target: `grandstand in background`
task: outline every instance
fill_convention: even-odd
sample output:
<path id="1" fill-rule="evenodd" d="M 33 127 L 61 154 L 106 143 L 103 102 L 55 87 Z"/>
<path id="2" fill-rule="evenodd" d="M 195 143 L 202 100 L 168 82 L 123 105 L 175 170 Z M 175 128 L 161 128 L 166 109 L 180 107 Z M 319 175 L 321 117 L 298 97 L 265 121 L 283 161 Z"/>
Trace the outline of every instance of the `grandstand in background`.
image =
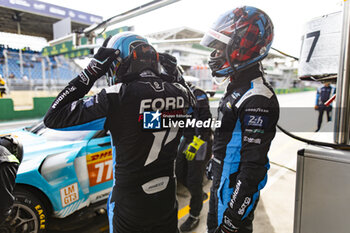
<path id="1" fill-rule="evenodd" d="M 37 90 L 44 89 L 51 90 L 60 88 L 79 72 L 81 68 L 71 58 L 72 56 L 63 55 L 53 56 L 43 56 L 42 49 L 49 44 L 46 41 L 54 39 L 54 33 L 53 24 L 65 19 L 69 18 L 70 22 L 68 27 L 72 30 L 68 32 L 80 31 L 91 25 L 102 21 L 103 17 L 47 3 L 34 0 L 23 0 L 19 1 L 7 0 L 1 0 L 0 5 L 0 73 L 6 80 L 8 90 Z M 81 57 L 87 54 L 81 53 Z"/>
<path id="2" fill-rule="evenodd" d="M 13 1 L 9 0 L 1 0 L 0 5 L 0 12 L 3 16 L 0 20 L 0 74 L 4 77 L 7 83 L 8 90 L 59 90 L 80 72 L 81 68 L 86 65 L 87 61 L 76 59 L 92 54 L 92 50 L 86 49 L 76 50 L 70 41 L 49 47 L 47 41 L 53 39 L 53 24 L 63 19 L 70 18 L 70 25 L 71 31 L 81 31 L 92 24 L 102 21 L 102 17 L 34 0 Z M 205 89 L 217 89 L 224 88 L 214 85 L 210 70 L 207 64 L 211 50 L 200 45 L 198 41 L 188 42 L 194 39 L 200 39 L 204 34 L 200 31 L 186 27 L 181 27 L 152 33 L 147 36 L 159 52 L 168 52 L 176 57 L 180 65 L 184 68 L 186 76 L 194 80 L 195 84 Z M 263 62 L 268 81 L 276 88 L 284 88 L 299 87 L 296 62 L 272 52 L 268 56 Z M 116 33 L 127 30 L 132 30 L 132 27 L 124 27 L 105 32 Z M 103 80 L 99 80 L 97 86 L 107 85 Z"/>
<path id="3" fill-rule="evenodd" d="M 63 55 L 51 57 L 41 55 L 41 52 L 30 50 L 30 48 L 16 49 L 10 48 L 0 44 L 0 72 L 7 81 L 7 85 L 10 90 L 28 90 L 26 89 L 35 90 L 48 88 L 50 89 L 54 86 L 60 86 L 64 85 L 80 71 L 80 67 L 70 60 L 65 58 Z"/>

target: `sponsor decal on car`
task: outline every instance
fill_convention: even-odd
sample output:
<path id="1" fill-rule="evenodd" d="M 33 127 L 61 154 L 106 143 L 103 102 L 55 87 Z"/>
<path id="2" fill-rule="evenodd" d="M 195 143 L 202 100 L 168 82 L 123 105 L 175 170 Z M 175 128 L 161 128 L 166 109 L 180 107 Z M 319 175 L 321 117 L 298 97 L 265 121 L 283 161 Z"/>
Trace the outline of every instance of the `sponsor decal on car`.
<path id="1" fill-rule="evenodd" d="M 65 207 L 69 205 L 78 200 L 79 200 L 79 193 L 78 186 L 77 182 L 60 189 L 60 193 L 61 197 L 62 207 Z"/>
<path id="2" fill-rule="evenodd" d="M 99 184 L 110 180 L 113 178 L 112 174 L 113 170 L 112 151 L 112 149 L 109 149 L 101 151 L 95 153 L 89 154 L 86 157 L 89 176 L 89 180 L 90 186 L 94 186 Z"/>
<path id="3" fill-rule="evenodd" d="M 45 221 L 46 216 L 42 213 L 44 212 L 41 206 L 42 205 L 36 205 L 35 208 L 39 216 L 40 220 L 39 223 L 40 221 L 40 229 L 44 229 L 46 228 Z"/>

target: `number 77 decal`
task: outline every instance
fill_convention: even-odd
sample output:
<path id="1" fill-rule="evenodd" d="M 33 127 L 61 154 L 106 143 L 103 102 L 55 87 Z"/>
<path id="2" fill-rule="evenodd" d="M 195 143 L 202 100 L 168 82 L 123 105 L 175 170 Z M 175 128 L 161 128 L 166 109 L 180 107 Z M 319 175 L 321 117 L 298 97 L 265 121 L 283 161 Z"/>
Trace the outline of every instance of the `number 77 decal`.
<path id="1" fill-rule="evenodd" d="M 108 150 L 101 151 L 91 154 L 86 155 L 89 175 L 89 180 L 90 186 L 92 186 L 111 180 L 112 178 L 113 163 L 112 158 L 112 150 L 110 149 L 106 149 Z"/>
<path id="2" fill-rule="evenodd" d="M 112 179 L 112 169 L 113 161 L 111 160 L 107 160 L 107 161 L 95 164 L 95 168 L 99 169 L 98 170 L 98 172 L 96 180 L 96 184 L 107 181 L 111 179 Z M 106 165 L 107 167 L 106 173 L 104 173 L 104 172 Z"/>

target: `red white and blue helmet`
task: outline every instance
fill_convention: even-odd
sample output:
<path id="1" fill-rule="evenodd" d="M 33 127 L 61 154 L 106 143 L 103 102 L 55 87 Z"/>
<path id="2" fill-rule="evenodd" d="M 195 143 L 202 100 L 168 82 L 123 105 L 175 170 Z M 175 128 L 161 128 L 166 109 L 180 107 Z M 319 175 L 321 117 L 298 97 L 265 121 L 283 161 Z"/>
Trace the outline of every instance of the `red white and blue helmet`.
<path id="1" fill-rule="evenodd" d="M 274 34 L 272 21 L 266 13 L 259 9 L 249 6 L 242 6 L 226 12 L 220 16 L 201 40 L 201 45 L 215 49 L 210 55 L 209 66 L 212 71 L 212 75 L 218 77 L 230 76 L 240 71 L 248 68 L 265 58 L 267 55 L 271 46 Z"/>
<path id="2" fill-rule="evenodd" d="M 132 32 L 122 32 L 113 36 L 108 42 L 106 47 L 109 48 L 119 49 L 120 51 L 119 59 L 114 61 L 112 64 L 111 70 L 108 75 L 107 80 L 109 84 L 110 85 L 114 85 L 117 81 L 118 77 L 118 70 L 120 67 L 121 63 L 127 59 L 135 47 L 141 44 L 148 44 L 148 40 L 145 38 Z"/>

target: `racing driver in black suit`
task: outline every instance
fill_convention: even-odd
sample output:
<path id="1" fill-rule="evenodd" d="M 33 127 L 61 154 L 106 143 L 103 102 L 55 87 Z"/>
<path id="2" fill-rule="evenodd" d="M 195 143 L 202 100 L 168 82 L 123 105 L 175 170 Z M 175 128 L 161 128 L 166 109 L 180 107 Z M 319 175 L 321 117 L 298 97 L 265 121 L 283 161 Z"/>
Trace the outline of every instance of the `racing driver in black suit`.
<path id="1" fill-rule="evenodd" d="M 177 233 L 177 208 L 174 171 L 174 162 L 181 133 L 177 128 L 161 128 L 160 114 L 168 114 L 172 111 L 186 113 L 190 106 L 194 106 L 191 93 L 183 80 L 172 75 L 168 75 L 160 72 L 159 54 L 150 46 L 145 38 L 130 32 L 118 34 L 106 40 L 87 67 L 60 92 L 45 116 L 44 121 L 46 127 L 63 130 L 90 130 L 105 129 L 110 131 L 112 142 L 114 178 L 114 186 L 109 198 L 108 209 L 110 233 L 130 233 L 134 232 L 151 233 Z M 103 77 L 107 72 L 111 86 L 103 90 L 96 95 L 83 99 L 98 78 Z"/>

